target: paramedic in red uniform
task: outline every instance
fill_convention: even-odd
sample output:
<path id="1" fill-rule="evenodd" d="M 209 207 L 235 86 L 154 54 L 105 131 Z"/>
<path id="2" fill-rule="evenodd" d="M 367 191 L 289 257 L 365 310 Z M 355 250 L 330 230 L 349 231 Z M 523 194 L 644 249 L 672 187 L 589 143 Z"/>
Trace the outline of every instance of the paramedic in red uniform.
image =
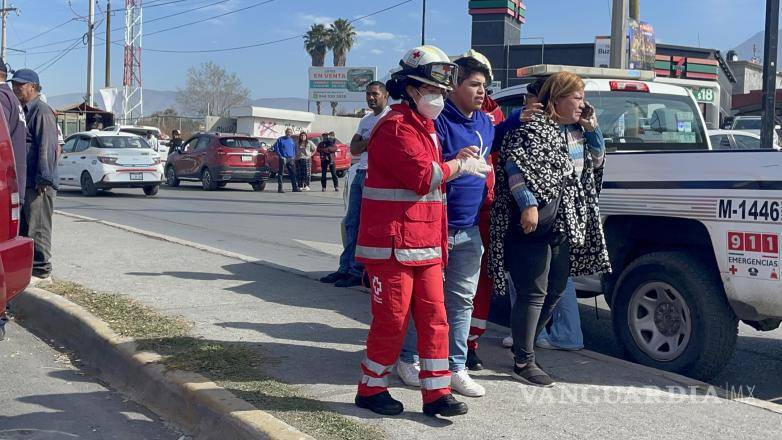
<path id="1" fill-rule="evenodd" d="M 462 174 L 484 175 L 490 167 L 478 158 L 478 147 L 463 148 L 455 159 L 444 163 L 433 122 L 444 108 L 444 95 L 453 88 L 456 70 L 446 54 L 434 46 L 419 46 L 406 53 L 387 85 L 390 97 L 401 100 L 375 127 L 368 146 L 370 172 L 367 176 L 363 196 L 356 259 L 365 264 L 370 279 L 372 320 L 368 336 L 366 357 L 361 363 L 362 373 L 355 402 L 357 406 L 385 415 L 396 415 L 403 411 L 402 403 L 392 398 L 387 390 L 390 371 L 397 360 L 411 314 L 416 327 L 421 367 L 420 378 L 424 413 L 429 416 L 453 416 L 467 413 L 467 405 L 451 395 L 448 355 L 448 332 L 443 289 L 443 268 L 447 258 L 447 221 L 442 189 L 446 181 Z"/>

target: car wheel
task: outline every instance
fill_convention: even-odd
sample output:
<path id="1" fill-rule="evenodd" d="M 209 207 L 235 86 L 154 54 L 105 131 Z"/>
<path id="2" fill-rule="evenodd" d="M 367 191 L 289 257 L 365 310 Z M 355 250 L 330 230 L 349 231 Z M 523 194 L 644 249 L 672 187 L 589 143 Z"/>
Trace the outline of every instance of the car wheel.
<path id="1" fill-rule="evenodd" d="M 83 195 L 89 197 L 93 197 L 97 195 L 98 189 L 94 183 L 88 171 L 84 171 L 81 175 L 80 181 L 81 187 L 81 191 Z"/>
<path id="2" fill-rule="evenodd" d="M 172 166 L 168 166 L 165 171 L 166 181 L 166 185 L 170 187 L 178 187 L 180 183 L 180 180 L 176 177 L 176 173 L 174 167 Z"/>
<path id="3" fill-rule="evenodd" d="M 202 172 L 201 176 L 202 188 L 207 191 L 211 191 L 217 189 L 217 182 L 215 182 L 213 177 L 211 173 L 207 167 Z"/>
<path id="4" fill-rule="evenodd" d="M 251 185 L 253 190 L 256 191 L 264 191 L 266 186 L 266 181 L 262 181 L 258 182 L 252 182 Z"/>
<path id="5" fill-rule="evenodd" d="M 154 196 L 158 193 L 159 189 L 159 185 L 148 185 L 143 187 L 144 194 L 147 196 Z"/>
<path id="6" fill-rule="evenodd" d="M 636 362 L 656 368 L 676 372 L 701 380 L 705 380 L 717 374 L 730 360 L 737 340 L 738 320 L 728 304 L 722 283 L 714 266 L 686 252 L 656 252 L 639 257 L 624 270 L 617 283 L 612 311 L 614 332 L 629 356 Z"/>
<path id="7" fill-rule="evenodd" d="M 345 170 L 340 170 L 336 172 L 336 174 L 338 178 L 342 178 L 344 177 L 346 173 Z"/>

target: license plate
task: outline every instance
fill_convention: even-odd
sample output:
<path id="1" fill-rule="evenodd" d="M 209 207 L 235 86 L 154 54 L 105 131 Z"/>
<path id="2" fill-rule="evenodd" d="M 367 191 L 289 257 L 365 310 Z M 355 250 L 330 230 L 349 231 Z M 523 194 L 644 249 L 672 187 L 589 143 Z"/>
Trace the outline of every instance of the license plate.
<path id="1" fill-rule="evenodd" d="M 248 156 L 245 155 L 241 156 L 241 161 L 244 162 L 251 162 L 252 160 L 252 156 Z"/>
<path id="2" fill-rule="evenodd" d="M 143 180 L 143 173 L 130 173 L 130 180 Z"/>

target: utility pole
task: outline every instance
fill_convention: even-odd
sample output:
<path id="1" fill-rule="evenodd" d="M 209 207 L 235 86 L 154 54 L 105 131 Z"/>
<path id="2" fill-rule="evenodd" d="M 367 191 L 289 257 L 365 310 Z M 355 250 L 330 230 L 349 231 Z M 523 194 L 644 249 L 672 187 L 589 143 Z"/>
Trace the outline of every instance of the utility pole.
<path id="1" fill-rule="evenodd" d="M 422 16 L 422 20 L 421 41 L 421 45 L 426 45 L 425 40 L 426 18 L 426 0 L 423 0 Z"/>
<path id="2" fill-rule="evenodd" d="M 111 74 L 110 70 L 111 62 L 110 64 L 111 56 L 111 2 L 107 0 L 106 21 L 106 37 L 105 60 L 105 82 L 104 84 L 105 88 L 109 88 L 111 84 L 111 79 L 110 81 Z M 108 109 L 109 111 L 112 109 Z"/>
<path id="3" fill-rule="evenodd" d="M 640 0 L 629 0 L 629 17 L 637 21 L 640 21 Z"/>
<path id="4" fill-rule="evenodd" d="M 763 86 L 762 111 L 761 147 L 769 147 L 773 146 L 775 119 L 776 114 L 775 110 L 776 104 L 776 85 L 778 36 L 779 16 L 780 0 L 766 0 L 765 40 L 764 45 Z"/>
<path id="5" fill-rule="evenodd" d="M 2 14 L 2 34 L 0 38 L 0 55 L 5 63 L 6 57 L 6 48 L 7 44 L 6 35 L 6 24 L 7 16 L 9 12 L 16 12 L 18 9 L 12 6 L 7 8 L 7 0 L 2 0 L 2 7 L 0 10 L 0 14 Z"/>
<path id="6" fill-rule="evenodd" d="M 89 9 L 87 27 L 88 25 L 87 40 L 88 47 L 87 70 L 87 89 L 85 97 L 85 101 L 89 106 L 93 106 L 93 77 L 94 71 L 93 67 L 94 51 L 94 4 L 95 0 L 88 0 L 89 4 Z"/>
<path id="7" fill-rule="evenodd" d="M 612 13 L 611 40 L 610 67 L 622 69 L 627 67 L 627 14 L 628 0 L 613 0 Z"/>

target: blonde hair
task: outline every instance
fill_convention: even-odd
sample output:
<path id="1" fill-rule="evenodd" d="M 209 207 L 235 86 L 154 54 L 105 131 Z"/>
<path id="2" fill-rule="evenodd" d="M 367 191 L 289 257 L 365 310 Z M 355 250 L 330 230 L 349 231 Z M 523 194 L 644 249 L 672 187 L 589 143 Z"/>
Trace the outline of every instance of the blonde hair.
<path id="1" fill-rule="evenodd" d="M 558 99 L 569 95 L 573 93 L 583 91 L 585 87 L 583 80 L 578 75 L 563 70 L 552 75 L 546 80 L 539 93 L 538 98 L 543 105 L 545 113 L 551 118 L 556 120 L 560 119 L 560 115 L 556 112 L 555 103 Z"/>

